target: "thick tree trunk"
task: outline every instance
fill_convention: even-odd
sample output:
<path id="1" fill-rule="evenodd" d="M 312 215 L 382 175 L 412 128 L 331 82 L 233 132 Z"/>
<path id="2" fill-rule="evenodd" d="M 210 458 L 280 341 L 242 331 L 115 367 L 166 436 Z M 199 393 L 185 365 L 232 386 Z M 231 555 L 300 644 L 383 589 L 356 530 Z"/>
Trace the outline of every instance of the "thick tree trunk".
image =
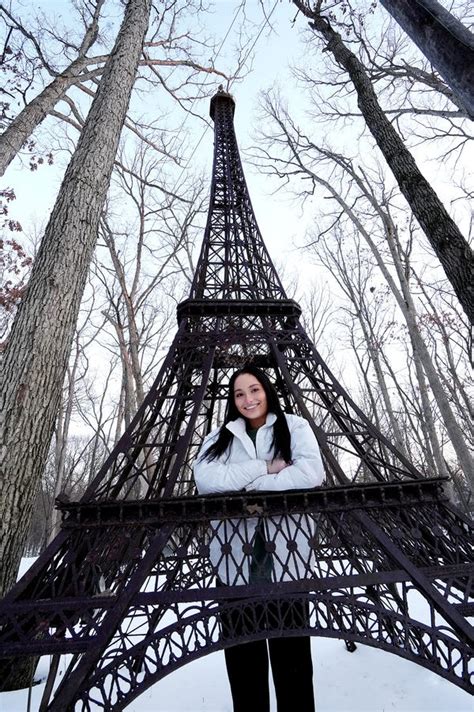
<path id="1" fill-rule="evenodd" d="M 474 82 L 474 35 L 436 0 L 381 0 L 381 4 L 396 20 L 445 80 L 457 97 L 457 105 L 461 104 L 469 117 L 474 119 L 474 95 L 472 89 Z"/>
<path id="2" fill-rule="evenodd" d="M 3 422 L 4 481 L 0 494 L 0 516 L 3 524 L 0 543 L 0 594 L 8 590 L 15 580 L 30 519 L 33 496 L 44 466 L 57 412 L 80 304 L 96 240 L 100 215 L 106 195 L 122 126 L 125 118 L 148 23 L 151 0 L 129 0 L 119 34 L 106 66 L 77 148 L 69 165 L 32 271 L 26 294 L 19 308 L 4 355 L 0 391 L 2 400 Z"/>
<path id="3" fill-rule="evenodd" d="M 329 22 L 319 11 L 311 9 L 306 3 L 292 0 L 310 20 L 310 26 L 326 40 L 328 49 L 333 55 L 338 64 L 346 70 L 350 77 L 356 90 L 359 108 L 367 124 L 395 177 L 401 190 L 440 261 L 445 273 L 470 321 L 474 322 L 474 253 L 431 186 L 421 173 L 413 157 L 390 122 L 379 104 L 371 82 L 362 64 L 343 42 L 341 37 L 332 27 Z"/>
<path id="4" fill-rule="evenodd" d="M 87 52 L 94 43 L 97 37 L 99 20 L 101 9 L 105 0 L 98 0 L 91 23 L 87 29 L 79 51 L 79 56 L 60 74 L 54 78 L 52 82 L 44 88 L 41 93 L 25 106 L 0 136 L 0 178 L 4 173 L 8 166 L 37 127 L 52 110 L 70 87 L 77 82 L 80 75 L 90 61 L 85 56 Z"/>

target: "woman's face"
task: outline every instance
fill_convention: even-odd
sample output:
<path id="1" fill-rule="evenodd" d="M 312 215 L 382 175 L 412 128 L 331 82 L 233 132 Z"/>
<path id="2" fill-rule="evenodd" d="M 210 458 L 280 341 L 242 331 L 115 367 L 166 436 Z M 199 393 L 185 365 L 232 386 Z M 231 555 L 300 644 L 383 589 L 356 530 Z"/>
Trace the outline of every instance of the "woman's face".
<path id="1" fill-rule="evenodd" d="M 254 428 L 258 428 L 266 422 L 266 417 L 268 412 L 267 397 L 262 385 L 255 376 L 247 373 L 242 373 L 236 379 L 234 385 L 234 401 L 238 411 L 249 423 Z"/>

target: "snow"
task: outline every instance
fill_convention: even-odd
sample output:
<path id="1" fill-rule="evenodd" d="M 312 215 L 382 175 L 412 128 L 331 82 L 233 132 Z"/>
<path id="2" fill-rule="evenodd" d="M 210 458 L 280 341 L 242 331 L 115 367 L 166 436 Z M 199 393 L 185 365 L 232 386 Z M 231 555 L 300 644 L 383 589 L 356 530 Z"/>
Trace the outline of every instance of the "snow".
<path id="1" fill-rule="evenodd" d="M 474 712 L 474 701 L 471 695 L 424 668 L 395 655 L 359 644 L 356 653 L 347 653 L 343 641 L 323 638 L 312 638 L 312 644 L 317 712 Z M 181 668 L 150 688 L 127 707 L 127 712 L 233 712 L 225 669 L 223 652 L 209 655 Z M 27 712 L 28 690 L 0 693 L 0 712 Z M 43 657 L 38 667 L 37 678 L 43 680 L 32 688 L 31 712 L 38 712 L 50 658 Z M 277 709 L 272 695 L 272 712 Z M 24 562 L 23 571 L 32 560 Z M 67 668 L 64 660 L 62 671 Z"/>
<path id="2" fill-rule="evenodd" d="M 360 645 L 355 653 L 347 653 L 343 641 L 319 638 L 312 638 L 312 644 L 317 712 L 474 712 L 474 702 L 471 695 L 427 670 L 392 654 Z M 146 691 L 127 707 L 127 712 L 232 712 L 232 708 L 224 663 L 223 653 L 214 653 L 179 669 Z M 27 690 L 0 694 L 0 712 L 25 712 L 27 708 Z M 44 682 L 33 687 L 31 712 L 37 712 L 44 687 Z M 42 658 L 38 674 L 45 676 L 47 669 L 47 658 Z M 277 708 L 272 697 L 272 712 Z"/>

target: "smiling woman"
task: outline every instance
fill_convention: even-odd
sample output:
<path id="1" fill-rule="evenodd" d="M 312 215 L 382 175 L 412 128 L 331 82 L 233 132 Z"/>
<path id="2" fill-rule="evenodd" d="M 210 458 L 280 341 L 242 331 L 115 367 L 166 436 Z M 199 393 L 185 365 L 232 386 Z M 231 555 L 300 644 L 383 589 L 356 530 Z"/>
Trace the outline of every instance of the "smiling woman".
<path id="1" fill-rule="evenodd" d="M 263 387 L 254 375 L 247 373 L 242 373 L 235 379 L 234 388 L 234 398 L 237 409 L 242 416 L 247 420 L 253 429 L 257 429 L 265 423 L 268 410 L 266 394 Z"/>
<path id="2" fill-rule="evenodd" d="M 252 365 L 248 365 L 233 374 L 229 383 L 226 413 L 223 426 L 207 435 L 194 467 L 195 481 L 200 494 L 235 491 L 270 491 L 309 488 L 320 485 L 325 476 L 317 441 L 308 422 L 301 417 L 283 413 L 275 388 L 265 373 Z M 273 638 L 234 645 L 225 649 L 226 664 L 233 700 L 234 712 L 264 712 L 269 710 L 268 668 L 270 660 L 279 712 L 314 712 L 314 702 L 310 640 L 307 636 Z M 210 557 L 216 570 L 219 585 L 258 584 L 298 577 L 298 571 L 280 565 L 282 560 L 288 561 L 288 540 L 283 533 L 285 526 L 266 519 L 251 518 L 244 520 L 230 520 L 227 525 L 228 538 L 223 542 L 221 534 L 216 534 L 211 521 Z M 222 638 L 246 635 L 239 612 L 230 610 L 221 614 Z M 307 602 L 289 603 L 287 613 L 297 626 L 304 627 L 308 614 Z M 309 561 L 312 555 L 306 539 L 294 531 L 292 535 L 303 559 Z"/>
<path id="3" fill-rule="evenodd" d="M 256 367 L 250 364 L 235 372 L 230 380 L 224 424 L 206 437 L 194 468 L 196 484 L 200 494 L 245 490 L 250 491 L 275 491 L 315 487 L 324 480 L 324 472 L 317 442 L 308 422 L 302 418 L 283 412 L 275 389 L 267 375 Z"/>

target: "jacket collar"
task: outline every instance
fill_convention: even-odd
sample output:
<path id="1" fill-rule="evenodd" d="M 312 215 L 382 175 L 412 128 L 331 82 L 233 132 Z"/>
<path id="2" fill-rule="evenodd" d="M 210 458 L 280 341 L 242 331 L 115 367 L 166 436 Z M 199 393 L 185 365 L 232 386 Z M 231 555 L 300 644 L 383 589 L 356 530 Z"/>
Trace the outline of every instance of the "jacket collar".
<path id="1" fill-rule="evenodd" d="M 242 417 L 237 418 L 237 419 L 226 424 L 226 428 L 236 437 L 240 440 L 248 453 L 253 458 L 255 458 L 255 449 L 251 440 L 246 431 L 246 420 Z M 265 424 L 261 426 L 263 430 L 270 427 L 276 422 L 276 414 L 269 412 L 267 416 Z"/>

